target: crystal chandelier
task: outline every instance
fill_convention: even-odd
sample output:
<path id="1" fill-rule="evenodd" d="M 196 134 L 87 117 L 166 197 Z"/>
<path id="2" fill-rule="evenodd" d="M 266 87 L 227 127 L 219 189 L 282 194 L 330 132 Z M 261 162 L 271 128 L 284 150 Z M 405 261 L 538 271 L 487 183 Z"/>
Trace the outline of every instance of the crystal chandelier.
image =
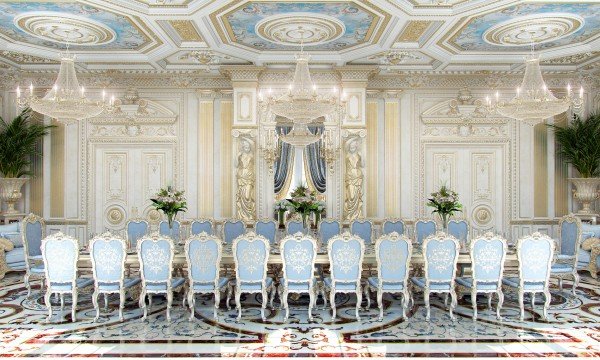
<path id="1" fill-rule="evenodd" d="M 21 96 L 21 90 L 17 86 L 17 103 L 18 107 L 29 107 L 36 112 L 48 116 L 66 124 L 73 123 L 77 121 L 97 116 L 112 105 L 112 101 L 106 105 L 104 101 L 106 96 L 104 92 L 102 101 L 93 101 L 88 99 L 85 95 L 85 91 L 84 87 L 80 87 L 76 74 L 74 64 L 75 55 L 70 55 L 67 50 L 67 53 L 61 55 L 61 60 L 59 74 L 52 88 L 41 99 L 33 95 L 33 83 L 29 88 L 29 94 L 23 98 Z"/>
<path id="2" fill-rule="evenodd" d="M 303 53 L 303 47 L 301 42 L 301 52 L 296 55 L 296 66 L 293 80 L 289 87 L 287 92 L 279 96 L 274 96 L 270 90 L 267 99 L 263 98 L 262 92 L 259 93 L 259 102 L 272 117 L 279 116 L 288 119 L 292 122 L 292 130 L 287 134 L 280 134 L 279 137 L 282 141 L 294 146 L 301 147 L 317 142 L 321 139 L 321 134 L 312 134 L 308 128 L 308 124 L 322 117 L 332 117 L 336 115 L 341 116 L 345 108 L 345 100 L 343 95 L 338 95 L 336 87 L 331 94 L 318 93 L 316 85 L 312 83 L 308 62 L 311 55 Z"/>
<path id="3" fill-rule="evenodd" d="M 525 63 L 526 67 L 524 77 L 520 87 L 516 88 L 516 96 L 509 101 L 503 101 L 499 100 L 499 93 L 496 91 L 495 102 L 488 97 L 486 99 L 488 109 L 492 112 L 496 112 L 501 115 L 518 120 L 533 126 L 544 121 L 548 118 L 566 111 L 573 106 L 574 111 L 578 111 L 582 108 L 583 100 L 583 86 L 580 90 L 578 98 L 573 97 L 570 85 L 567 88 L 567 96 L 561 99 L 555 97 L 547 87 L 543 79 L 539 63 L 539 58 L 533 53 L 525 59 Z"/>

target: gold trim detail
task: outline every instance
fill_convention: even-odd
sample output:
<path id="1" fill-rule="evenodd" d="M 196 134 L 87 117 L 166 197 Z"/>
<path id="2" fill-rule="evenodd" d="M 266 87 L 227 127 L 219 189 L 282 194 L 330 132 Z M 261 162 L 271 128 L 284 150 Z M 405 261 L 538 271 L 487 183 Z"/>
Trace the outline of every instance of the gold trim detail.
<path id="1" fill-rule="evenodd" d="M 50 134 L 51 147 L 50 156 L 50 162 L 52 165 L 50 172 L 50 218 L 60 218 L 64 217 L 64 181 L 65 143 L 65 126 L 60 125 L 51 129 Z"/>
<path id="2" fill-rule="evenodd" d="M 221 217 L 232 217 L 233 215 L 232 203 L 233 181 L 233 162 L 232 141 L 233 137 L 231 137 L 233 121 L 233 102 L 229 100 L 223 100 L 221 104 L 221 156 Z"/>
<path id="3" fill-rule="evenodd" d="M 204 41 L 202 37 L 197 30 L 192 21 L 188 20 L 170 20 L 168 21 L 171 26 L 178 34 L 182 41 L 198 42 L 202 42 Z"/>
<path id="4" fill-rule="evenodd" d="M 400 165 L 398 156 L 400 143 L 400 124 L 399 109 L 400 105 L 398 101 L 386 101 L 385 106 L 385 110 L 384 145 L 385 149 L 384 154 L 385 187 L 384 191 L 385 195 L 385 217 L 400 217 L 400 198 L 399 193 L 400 183 L 400 179 L 396 174 L 396 169 Z"/>
<path id="5" fill-rule="evenodd" d="M 210 101 L 200 101 L 199 108 L 198 141 L 198 201 L 199 207 L 198 211 L 200 217 L 214 217 L 214 157 L 213 153 L 214 139 L 214 133 L 213 129 L 214 123 L 214 105 L 212 100 Z"/>
<path id="6" fill-rule="evenodd" d="M 405 26 L 402 31 L 399 35 L 396 41 L 399 42 L 418 42 L 420 38 L 434 21 L 418 20 L 413 21 L 409 21 Z"/>
<path id="7" fill-rule="evenodd" d="M 370 184 L 366 189 L 366 207 L 367 217 L 374 218 L 378 216 L 378 165 L 379 165 L 377 160 L 378 154 L 378 101 L 366 101 L 366 125 L 367 129 L 366 144 L 367 147 L 366 158 L 368 166 L 367 169 L 367 184 Z"/>
<path id="8" fill-rule="evenodd" d="M 548 147 L 547 128 L 545 123 L 540 123 L 533 127 L 534 137 L 534 217 L 548 217 L 548 156 L 547 151 Z"/>

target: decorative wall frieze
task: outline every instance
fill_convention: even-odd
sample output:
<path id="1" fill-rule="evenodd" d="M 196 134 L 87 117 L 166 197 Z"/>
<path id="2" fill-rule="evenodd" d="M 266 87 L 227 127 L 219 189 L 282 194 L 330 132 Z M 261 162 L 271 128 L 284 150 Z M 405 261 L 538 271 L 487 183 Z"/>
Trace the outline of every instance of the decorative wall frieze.
<path id="1" fill-rule="evenodd" d="M 177 119 L 177 115 L 172 111 L 166 107 L 156 102 L 146 99 L 140 98 L 137 92 L 134 88 L 128 88 L 123 96 L 115 100 L 114 110 L 109 112 L 105 112 L 98 116 L 89 120 L 90 124 L 115 124 L 136 125 L 159 124 L 171 124 L 175 123 Z"/>
<path id="2" fill-rule="evenodd" d="M 483 125 L 479 126 L 467 123 L 458 123 L 460 124 L 446 126 L 440 125 L 424 126 L 421 133 L 423 137 L 507 137 L 509 133 L 508 127 L 504 125 Z"/>
<path id="3" fill-rule="evenodd" d="M 205 100 L 216 99 L 230 99 L 232 98 L 233 90 L 229 89 L 197 89 L 196 93 L 199 99 Z"/>
<path id="4" fill-rule="evenodd" d="M 376 66 L 350 66 L 336 67 L 335 71 L 339 73 L 341 82 L 363 82 L 366 84 L 370 78 L 379 72 L 379 68 Z"/>
<path id="5" fill-rule="evenodd" d="M 280 70 L 266 70 L 262 72 L 259 77 L 259 82 L 262 84 L 285 84 L 286 86 L 292 81 L 294 69 L 292 68 L 284 71 Z M 331 70 L 311 69 L 311 79 L 318 84 L 338 84 L 341 79 L 340 74 Z"/>
<path id="6" fill-rule="evenodd" d="M 233 65 L 229 66 L 225 65 L 220 67 L 220 73 L 229 78 L 232 82 L 245 81 L 258 81 L 260 73 L 265 69 L 262 67 L 254 66 L 250 65 L 246 66 Z"/>
<path id="7" fill-rule="evenodd" d="M 122 125 L 91 125 L 88 129 L 88 136 L 92 138 L 99 137 L 125 137 L 129 138 L 133 141 L 140 141 L 135 138 L 144 138 L 144 142 L 150 138 L 173 137 L 177 136 L 175 127 L 173 125 L 153 126 L 142 126 L 133 122 Z"/>

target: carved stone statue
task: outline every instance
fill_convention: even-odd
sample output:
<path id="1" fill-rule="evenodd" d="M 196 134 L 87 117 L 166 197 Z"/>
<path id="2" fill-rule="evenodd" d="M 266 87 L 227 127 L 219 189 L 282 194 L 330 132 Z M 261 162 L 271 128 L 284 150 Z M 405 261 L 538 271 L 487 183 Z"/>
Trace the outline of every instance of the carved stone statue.
<path id="1" fill-rule="evenodd" d="M 255 176 L 254 155 L 252 151 L 252 146 L 249 140 L 245 139 L 240 139 L 240 149 L 236 164 L 237 172 L 236 170 L 237 188 L 236 199 L 237 217 L 245 221 L 254 220 L 256 215 L 255 204 Z"/>
<path id="2" fill-rule="evenodd" d="M 347 145 L 346 144 L 347 149 L 345 161 L 345 190 L 344 213 L 345 219 L 350 221 L 362 217 L 363 205 L 363 191 L 364 173 L 363 175 L 364 162 L 359 152 L 359 140 L 355 138 L 348 140 Z"/>

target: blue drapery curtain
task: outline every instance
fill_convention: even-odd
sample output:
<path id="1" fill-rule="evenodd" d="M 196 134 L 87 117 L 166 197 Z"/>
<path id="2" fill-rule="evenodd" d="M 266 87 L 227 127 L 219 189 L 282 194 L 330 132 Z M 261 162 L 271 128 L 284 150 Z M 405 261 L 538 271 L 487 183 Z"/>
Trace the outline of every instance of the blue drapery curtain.
<path id="1" fill-rule="evenodd" d="M 311 181 L 315 188 L 320 193 L 324 193 L 326 190 L 326 164 L 324 160 L 321 156 L 321 141 L 309 145 L 304 149 L 305 161 L 307 161 L 308 167 L 307 167 Z M 309 131 L 314 134 L 322 134 L 324 130 L 324 125 L 317 125 L 315 126 L 309 126 Z"/>
<path id="2" fill-rule="evenodd" d="M 275 193 L 279 193 L 282 189 L 286 182 L 287 177 L 291 175 L 289 170 L 290 166 L 291 159 L 293 154 L 293 150 L 292 146 L 287 143 L 283 142 L 279 138 L 278 143 L 278 147 L 280 152 L 279 157 L 274 163 L 274 189 Z M 279 134 L 288 134 L 292 127 L 283 125 L 281 126 L 276 126 L 276 132 Z"/>

